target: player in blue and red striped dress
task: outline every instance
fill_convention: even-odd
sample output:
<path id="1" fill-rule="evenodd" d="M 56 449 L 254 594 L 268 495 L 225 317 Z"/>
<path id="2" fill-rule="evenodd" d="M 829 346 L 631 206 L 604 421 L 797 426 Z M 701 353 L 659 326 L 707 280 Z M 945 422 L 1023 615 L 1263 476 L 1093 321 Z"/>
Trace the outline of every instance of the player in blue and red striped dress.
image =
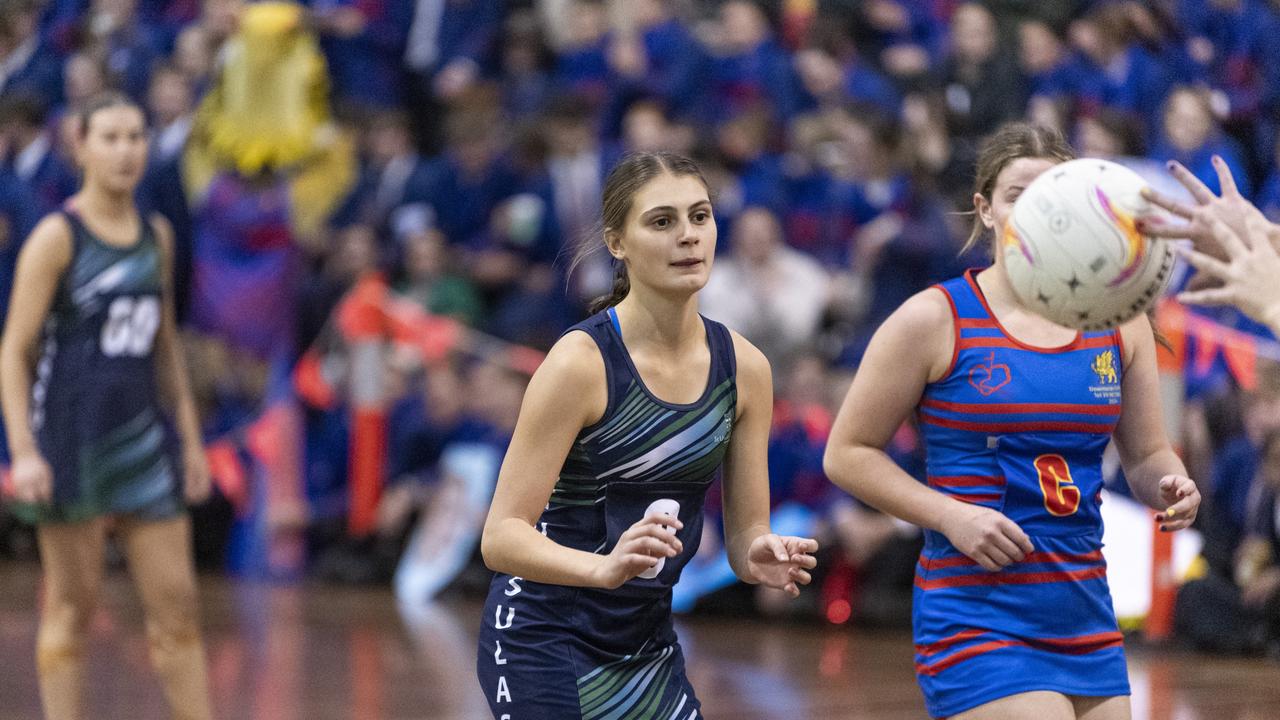
<path id="1" fill-rule="evenodd" d="M 1130 716 L 1126 662 L 1105 576 L 1100 508 L 1102 454 L 1114 436 L 1133 495 L 1158 510 L 1162 529 L 1173 532 L 1192 523 L 1200 496 L 1168 442 L 1161 421 L 1153 332 L 1145 315 L 1111 331 L 1082 333 L 1052 324 L 1018 302 L 997 253 L 994 265 L 928 289 L 907 301 L 875 334 L 833 430 L 824 465 L 831 479 L 873 506 L 926 528 L 926 544 L 917 567 L 914 601 L 915 670 L 933 717 L 1119 720 Z M 1019 193 L 1040 173 L 1072 155 L 1058 134 L 1022 123 L 1004 127 L 985 144 L 977 166 L 974 243 L 987 229 L 1002 227 Z M 928 487 L 898 470 L 881 449 L 912 410 L 917 414 L 927 448 Z"/>

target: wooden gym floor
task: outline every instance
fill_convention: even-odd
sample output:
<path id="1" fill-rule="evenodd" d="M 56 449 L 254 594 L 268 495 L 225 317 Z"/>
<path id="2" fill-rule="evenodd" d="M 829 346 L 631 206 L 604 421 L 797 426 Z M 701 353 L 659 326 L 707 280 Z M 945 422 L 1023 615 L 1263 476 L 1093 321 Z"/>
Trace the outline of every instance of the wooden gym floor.
<path id="1" fill-rule="evenodd" d="M 272 586 L 205 577 L 202 581 L 202 601 L 212 692 L 218 718 L 229 720 L 478 720 L 489 717 L 474 674 L 478 603 L 447 603 L 416 616 L 400 614 L 389 591 L 309 586 Z M 691 676 L 709 718 L 813 720 L 902 720 L 926 717 L 913 676 L 910 638 L 904 633 L 870 633 L 848 629 L 715 618 L 691 618 L 678 624 Z M 1280 663 L 1266 660 L 1227 660 L 1130 646 L 1134 720 L 1268 720 L 1280 717 Z M 138 605 L 125 575 L 110 574 L 89 645 L 87 705 L 96 720 L 147 720 L 167 717 L 159 687 L 150 671 Z M 33 665 L 38 568 L 28 564 L 0 564 L 0 720 L 39 719 L 39 703 Z"/>

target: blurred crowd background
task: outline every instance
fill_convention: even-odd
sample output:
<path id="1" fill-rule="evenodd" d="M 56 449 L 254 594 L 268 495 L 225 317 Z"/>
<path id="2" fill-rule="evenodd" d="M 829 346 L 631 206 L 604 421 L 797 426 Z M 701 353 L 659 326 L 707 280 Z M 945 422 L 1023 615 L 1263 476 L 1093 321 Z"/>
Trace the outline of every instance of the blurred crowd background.
<path id="1" fill-rule="evenodd" d="M 720 241 L 701 311 L 743 333 L 772 359 L 777 399 L 769 462 L 776 523 L 809 528 L 825 541 L 823 572 L 805 598 L 793 604 L 730 583 L 710 541 L 676 605 L 894 624 L 906 623 L 918 534 L 838 493 L 823 477 L 820 456 L 836 408 L 873 329 L 909 295 L 988 260 L 985 251 L 958 254 L 971 224 L 973 162 L 980 139 L 1007 120 L 1027 119 L 1062 130 L 1082 154 L 1120 160 L 1155 178 L 1175 158 L 1216 190 L 1210 156 L 1224 156 L 1246 195 L 1280 221 L 1280 3 L 1273 0 L 723 0 L 316 0 L 299 7 L 224 0 L 0 0 L 0 296 L 7 301 L 15 257 L 28 230 L 78 187 L 72 144 L 76 106 L 105 88 L 122 89 L 145 106 L 152 128 L 151 158 L 138 203 L 169 218 L 178 233 L 177 294 L 219 492 L 195 513 L 199 561 L 209 570 L 413 588 L 464 592 L 485 582 L 473 545 L 531 365 L 611 282 L 612 269 L 602 252 L 569 276 L 566 261 L 576 243 L 595 239 L 604 174 L 627 151 L 669 149 L 696 158 L 711 184 Z M 1180 604 L 1180 625 L 1194 642 L 1231 651 L 1261 651 L 1278 612 L 1277 497 L 1280 477 L 1280 384 L 1264 351 L 1253 379 L 1242 383 L 1229 358 L 1209 347 L 1186 370 L 1187 410 L 1180 440 L 1204 493 L 1205 562 Z M 910 473 L 922 472 L 921 442 L 906 424 L 889 450 Z M 353 525 L 353 478 L 376 476 L 376 514 Z M 3 516 L 0 553 L 33 557 L 29 532 Z M 408 331 L 378 334 L 356 316 L 371 304 L 407 321 Z M 1266 332 L 1230 312 L 1214 312 L 1211 321 L 1263 338 Z M 349 303 L 357 286 L 374 294 Z"/>

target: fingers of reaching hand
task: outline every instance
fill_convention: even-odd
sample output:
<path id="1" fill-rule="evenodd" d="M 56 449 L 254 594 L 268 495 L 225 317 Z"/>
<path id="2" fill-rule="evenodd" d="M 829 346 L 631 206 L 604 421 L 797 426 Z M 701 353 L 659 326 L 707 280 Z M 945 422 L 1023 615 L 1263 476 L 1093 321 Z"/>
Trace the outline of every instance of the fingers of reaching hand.
<path id="1" fill-rule="evenodd" d="M 1142 195 L 1147 201 L 1179 217 L 1190 220 L 1194 214 L 1194 209 L 1183 203 L 1150 187 L 1143 188 Z M 1170 226 L 1166 223 L 1150 223 L 1151 217 L 1144 224 L 1143 231 L 1148 234 L 1152 234 L 1151 230 L 1158 228 L 1162 231 L 1168 231 Z M 1176 237 L 1185 237 L 1185 235 L 1180 235 Z"/>
<path id="2" fill-rule="evenodd" d="M 1182 303 L 1206 306 L 1215 306 L 1232 305 L 1236 303 L 1236 296 L 1233 288 L 1219 287 L 1179 293 L 1177 299 Z"/>
<path id="3" fill-rule="evenodd" d="M 1230 275 L 1230 268 L 1228 264 L 1202 252 L 1179 246 L 1175 251 L 1198 271 L 1206 273 L 1220 280 L 1224 280 Z"/>
<path id="4" fill-rule="evenodd" d="M 1215 154 L 1212 157 L 1212 162 L 1218 178 L 1223 197 L 1231 196 L 1238 197 L 1239 193 L 1232 172 L 1221 156 Z"/>
<path id="5" fill-rule="evenodd" d="M 1213 192 L 1199 179 L 1183 165 L 1176 161 L 1170 161 L 1167 167 L 1174 176 L 1191 194 L 1199 204 L 1207 204 L 1217 199 Z"/>
<path id="6" fill-rule="evenodd" d="M 1232 228 L 1220 220 L 1214 219 L 1210 225 L 1213 236 L 1227 252 L 1228 258 L 1233 259 L 1241 258 L 1247 255 L 1249 251 L 1249 238 L 1242 239 Z"/>
<path id="7" fill-rule="evenodd" d="M 1268 221 L 1261 213 L 1248 215 L 1245 219 L 1245 228 L 1249 238 L 1251 246 L 1255 252 L 1265 256 L 1280 256 L 1280 226 Z"/>

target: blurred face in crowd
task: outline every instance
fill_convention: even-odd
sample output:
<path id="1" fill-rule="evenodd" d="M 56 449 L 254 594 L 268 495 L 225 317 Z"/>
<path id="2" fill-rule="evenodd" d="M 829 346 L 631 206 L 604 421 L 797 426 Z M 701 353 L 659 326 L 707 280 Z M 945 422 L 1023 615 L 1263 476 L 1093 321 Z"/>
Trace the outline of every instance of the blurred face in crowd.
<path id="1" fill-rule="evenodd" d="M 1164 117 L 1164 130 L 1169 141 L 1178 149 L 1184 151 L 1192 151 L 1202 146 L 1212 134 L 1214 123 L 1210 108 L 1203 96 L 1194 90 L 1182 89 L 1171 94 L 1167 102 Z"/>
<path id="2" fill-rule="evenodd" d="M 538 35 L 529 32 L 509 33 L 504 42 L 502 50 L 502 59 L 504 75 L 523 76 L 537 72 L 539 68 L 540 46 Z"/>
<path id="3" fill-rule="evenodd" d="M 781 229 L 775 216 L 769 210 L 762 208 L 748 208 L 738 215 L 732 227 L 732 247 L 734 255 L 750 265 L 761 265 L 767 263 L 781 243 Z"/>
<path id="4" fill-rule="evenodd" d="M 595 135 L 590 124 L 584 120 L 575 118 L 556 118 L 549 123 L 547 138 L 552 154 L 567 157 L 572 157 L 591 150 L 595 147 Z"/>
<path id="5" fill-rule="evenodd" d="M 989 10 L 975 3 L 968 3 L 957 8 L 952 18 L 951 31 L 954 50 L 956 57 L 963 62 L 978 63 L 984 62 L 995 53 L 997 40 L 995 21 Z"/>
<path id="6" fill-rule="evenodd" d="M 835 121 L 834 126 L 843 163 L 857 179 L 881 179 L 893 173 L 894 149 L 886 146 L 878 140 L 873 130 L 865 120 L 853 115 L 846 114 Z"/>
<path id="7" fill-rule="evenodd" d="M 120 27 L 126 25 L 133 19 L 136 9 L 136 0 L 94 0 L 91 4 L 91 12 L 103 18 L 104 22 L 108 21 L 115 27 Z"/>
<path id="8" fill-rule="evenodd" d="M 148 96 L 148 105 L 157 125 L 167 125 L 188 113 L 191 109 L 193 99 L 190 85 L 186 78 L 179 73 L 170 71 L 160 71 L 153 76 Z"/>
<path id="9" fill-rule="evenodd" d="M 85 175 L 86 185 L 94 183 L 111 193 L 132 193 L 140 180 L 145 167 L 148 147 L 144 117 L 140 109 L 130 105 L 114 105 L 96 111 L 88 119 L 87 126 L 82 130 L 77 156 Z"/>
<path id="10" fill-rule="evenodd" d="M 357 224 L 341 229 L 338 234 L 335 251 L 331 258 L 331 267 L 335 276 L 345 279 L 353 279 L 365 272 L 375 269 L 377 264 L 377 238 L 372 228 L 365 225 Z"/>
<path id="11" fill-rule="evenodd" d="M 0 46 L 8 48 L 15 48 L 33 36 L 38 32 L 38 24 L 41 7 L 37 2 L 20 3 L 8 9 L 5 17 L 0 25 Z"/>
<path id="12" fill-rule="evenodd" d="M 204 0 L 202 11 L 202 23 L 206 29 L 212 42 L 217 44 L 234 34 L 237 28 L 239 15 L 245 0 Z"/>
<path id="13" fill-rule="evenodd" d="M 840 91 L 844 80 L 844 71 L 837 59 L 829 53 L 815 48 L 807 48 L 798 52 L 795 57 L 795 65 L 800 78 L 808 92 L 816 97 L 826 97 Z"/>
<path id="14" fill-rule="evenodd" d="M 471 370 L 469 380 L 470 394 L 475 412 L 486 420 L 505 430 L 513 429 L 520 410 L 526 383 L 513 372 L 493 363 L 486 362 L 476 366 Z"/>
<path id="15" fill-rule="evenodd" d="M 212 53 L 210 48 L 208 32 L 201 25 L 190 25 L 182 30 L 175 42 L 174 56 L 173 60 L 178 69 L 189 77 L 195 79 L 207 77 L 210 73 L 212 68 Z"/>
<path id="16" fill-rule="evenodd" d="M 641 187 L 634 195 L 622 231 L 606 230 L 605 239 L 611 255 L 626 263 L 633 290 L 641 285 L 663 295 L 688 295 L 700 290 L 707 282 L 716 246 L 716 228 L 707 189 L 695 175 L 678 176 L 663 172 Z"/>
<path id="17" fill-rule="evenodd" d="M 405 268 L 409 277 L 415 280 L 435 278 L 443 274 L 446 263 L 446 247 L 443 235 L 437 230 L 431 229 L 411 233 L 404 238 Z"/>
<path id="18" fill-rule="evenodd" d="M 670 130 L 665 115 L 658 106 L 648 103 L 637 103 L 629 109 L 623 120 L 623 134 L 628 150 L 635 152 L 667 150 L 670 145 Z"/>
<path id="19" fill-rule="evenodd" d="M 768 132 L 768 119 L 760 113 L 751 112 L 740 115 L 721 125 L 717 133 L 719 149 L 731 164 L 735 162 L 750 162 L 759 156 L 764 149 Z"/>
<path id="20" fill-rule="evenodd" d="M 433 422 L 439 425 L 446 425 L 457 421 L 465 410 L 468 393 L 461 373 L 453 365 L 443 364 L 432 369 L 427 373 L 424 388 L 426 401 L 425 406 Z"/>
<path id="21" fill-rule="evenodd" d="M 827 406 L 829 398 L 829 380 L 825 362 L 818 355 L 804 355 L 794 361 L 787 375 L 785 383 L 785 396 L 788 401 L 801 405 L 812 405 Z"/>
<path id="22" fill-rule="evenodd" d="M 1276 367 L 1270 363 L 1264 363 L 1258 372 L 1261 378 L 1260 387 L 1255 391 L 1246 395 L 1243 413 L 1243 421 L 1247 434 L 1255 443 L 1259 443 L 1269 435 L 1280 431 L 1280 389 L 1275 386 Z"/>
<path id="23" fill-rule="evenodd" d="M 100 64 L 85 53 L 76 53 L 69 58 L 64 66 L 64 92 L 70 105 L 74 105 L 86 101 L 104 91 L 106 86 L 104 72 Z"/>
<path id="24" fill-rule="evenodd" d="M 1020 23 L 1019 30 L 1020 60 L 1023 69 L 1030 74 L 1038 74 L 1050 71 L 1058 64 L 1063 52 L 1062 43 L 1045 23 L 1034 21 Z"/>
<path id="25" fill-rule="evenodd" d="M 412 152 L 413 146 L 409 131 L 403 121 L 397 118 L 383 118 L 378 121 L 370 128 L 367 140 L 369 156 L 377 164 L 382 165 L 399 156 Z"/>
<path id="26" fill-rule="evenodd" d="M 632 20 L 641 27 L 650 27 L 666 19 L 668 14 L 665 0 L 631 0 L 628 4 Z"/>
<path id="27" fill-rule="evenodd" d="M 1265 453 L 1258 466 L 1258 479 L 1273 491 L 1280 490 L 1280 439 L 1272 439 L 1266 444 Z"/>
<path id="28" fill-rule="evenodd" d="M 580 47 L 594 45 L 604 37 L 608 30 L 608 20 L 605 5 L 597 0 L 580 0 L 572 4 L 568 20 L 568 26 L 567 39 L 570 46 Z"/>
<path id="29" fill-rule="evenodd" d="M 1115 134 L 1096 118 L 1088 117 L 1082 117 L 1077 125 L 1076 143 L 1082 157 L 1116 157 L 1124 154 L 1125 149 L 1123 140 Z"/>
<path id="30" fill-rule="evenodd" d="M 764 42 L 768 35 L 768 23 L 762 11 L 752 3 L 734 0 L 721 5 L 720 18 L 725 41 L 730 50 L 740 52 L 752 49 Z"/>
<path id="31" fill-rule="evenodd" d="M 498 122 L 489 114 L 482 112 L 461 112 L 448 120 L 446 134 L 448 138 L 447 151 L 463 173 L 469 176 L 476 176 L 487 171 L 499 152 L 497 141 L 502 136 L 504 131 Z"/>
<path id="32" fill-rule="evenodd" d="M 1094 20 L 1090 18 L 1084 18 L 1074 22 L 1070 28 L 1070 38 L 1073 45 L 1085 55 L 1095 62 L 1104 65 L 1111 57 L 1103 33 Z"/>
<path id="33" fill-rule="evenodd" d="M 1005 225 L 1015 202 L 1022 192 L 1034 179 L 1057 163 L 1055 159 L 1023 157 L 1009 162 L 997 175 L 991 199 L 987 199 L 980 194 L 975 194 L 974 201 L 975 209 L 985 227 L 996 231 L 997 235 Z"/>

